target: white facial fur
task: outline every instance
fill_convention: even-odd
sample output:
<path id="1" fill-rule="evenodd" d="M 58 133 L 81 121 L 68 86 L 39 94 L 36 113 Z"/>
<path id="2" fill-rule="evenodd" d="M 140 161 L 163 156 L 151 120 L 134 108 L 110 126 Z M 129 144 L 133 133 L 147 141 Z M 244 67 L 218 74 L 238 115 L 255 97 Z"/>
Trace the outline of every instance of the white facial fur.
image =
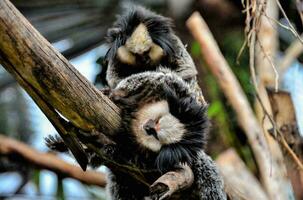
<path id="1" fill-rule="evenodd" d="M 143 148 L 147 148 L 155 152 L 157 152 L 160 150 L 162 145 L 168 144 L 175 143 L 181 140 L 185 131 L 184 125 L 175 117 L 169 113 L 169 109 L 167 101 L 158 101 L 160 102 L 151 103 L 144 106 L 138 111 L 136 118 L 132 125 L 133 132 L 135 135 L 137 142 L 142 145 Z M 153 136 L 147 134 L 143 128 L 143 125 L 150 119 L 157 121 L 159 119 L 160 128 L 158 132 L 158 136 L 159 140 L 158 140 Z"/>

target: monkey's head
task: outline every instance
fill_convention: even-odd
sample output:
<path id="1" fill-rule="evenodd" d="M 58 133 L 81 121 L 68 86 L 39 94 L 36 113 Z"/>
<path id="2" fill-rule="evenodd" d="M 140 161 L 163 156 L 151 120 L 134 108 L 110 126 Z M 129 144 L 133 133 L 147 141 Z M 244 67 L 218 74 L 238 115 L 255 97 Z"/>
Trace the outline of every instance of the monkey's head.
<path id="1" fill-rule="evenodd" d="M 162 172 L 177 166 L 181 163 L 191 164 L 197 153 L 203 149 L 205 145 L 209 126 L 209 122 L 206 113 L 207 107 L 198 103 L 194 97 L 187 91 L 186 83 L 180 79 L 171 85 L 164 82 L 162 78 L 157 78 L 157 72 L 146 74 L 146 79 L 139 74 L 127 79 L 134 82 L 121 82 L 120 84 L 127 84 L 126 88 L 120 88 L 113 90 L 112 97 L 113 101 L 122 109 L 124 123 L 128 133 L 131 133 L 131 137 L 136 143 L 142 151 L 150 151 L 157 154 L 155 164 Z M 127 87 L 133 83 L 137 85 L 132 90 L 127 90 Z M 156 79 L 149 79 L 148 76 L 154 76 Z"/>
<path id="2" fill-rule="evenodd" d="M 174 53 L 173 43 L 170 35 L 173 33 L 171 20 L 170 19 L 157 14 L 139 6 L 134 6 L 127 9 L 125 13 L 118 17 L 112 28 L 108 30 L 108 41 L 110 45 L 110 48 L 107 54 L 107 59 L 112 60 L 116 59 L 120 62 L 124 64 L 136 67 L 147 66 L 154 66 L 159 64 L 165 57 Z"/>

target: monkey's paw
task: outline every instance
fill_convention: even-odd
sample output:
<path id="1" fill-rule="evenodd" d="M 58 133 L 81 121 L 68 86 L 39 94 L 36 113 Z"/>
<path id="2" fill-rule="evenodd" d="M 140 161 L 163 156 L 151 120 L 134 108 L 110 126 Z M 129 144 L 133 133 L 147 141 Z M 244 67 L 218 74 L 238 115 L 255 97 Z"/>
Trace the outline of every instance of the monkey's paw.
<path id="1" fill-rule="evenodd" d="M 109 96 L 109 95 L 111 91 L 112 90 L 108 87 L 103 87 L 105 88 L 101 88 L 100 90 L 104 95 Z"/>
<path id="2" fill-rule="evenodd" d="M 50 149 L 54 151 L 63 152 L 67 152 L 68 150 L 68 149 L 63 140 L 60 136 L 56 135 L 55 136 L 51 135 L 49 135 L 45 138 L 45 143 L 49 149 Z"/>

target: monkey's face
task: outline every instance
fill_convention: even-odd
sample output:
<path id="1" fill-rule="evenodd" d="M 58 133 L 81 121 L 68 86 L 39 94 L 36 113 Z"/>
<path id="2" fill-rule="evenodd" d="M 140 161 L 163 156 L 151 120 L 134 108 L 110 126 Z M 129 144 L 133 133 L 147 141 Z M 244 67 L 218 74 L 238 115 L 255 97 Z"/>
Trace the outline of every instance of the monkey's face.
<path id="1" fill-rule="evenodd" d="M 162 48 L 158 45 L 154 43 L 150 35 L 146 26 L 142 23 L 140 23 L 134 30 L 130 36 L 126 41 L 124 45 L 120 46 L 117 50 L 117 58 L 122 63 L 134 66 L 155 65 L 157 65 L 165 55 L 165 53 Z"/>
<path id="2" fill-rule="evenodd" d="M 162 146 L 172 144 L 181 141 L 185 132 L 185 128 L 183 124 L 175 117 L 170 113 L 169 108 L 168 102 L 164 100 L 160 101 L 147 104 L 140 108 L 136 114 L 135 119 L 132 125 L 133 132 L 138 143 L 145 148 L 146 148 L 155 152 L 159 152 Z"/>
<path id="3" fill-rule="evenodd" d="M 115 60 L 127 65 L 140 68 L 147 66 L 155 66 L 157 65 L 168 56 L 173 54 L 174 50 L 172 36 L 171 20 L 162 16 L 156 14 L 141 7 L 137 7 L 128 10 L 125 14 L 120 16 L 114 24 L 113 28 L 109 29 L 108 33 L 108 37 L 110 48 L 107 55 L 108 59 L 113 61 Z"/>

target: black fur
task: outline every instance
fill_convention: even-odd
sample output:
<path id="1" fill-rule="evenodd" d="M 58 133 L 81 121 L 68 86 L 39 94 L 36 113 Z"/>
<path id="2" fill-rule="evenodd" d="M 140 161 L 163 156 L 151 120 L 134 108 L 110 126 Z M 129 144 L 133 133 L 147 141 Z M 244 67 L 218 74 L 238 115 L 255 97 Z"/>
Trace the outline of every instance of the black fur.
<path id="1" fill-rule="evenodd" d="M 173 40 L 170 39 L 173 32 L 172 27 L 172 23 L 171 19 L 162 16 L 148 10 L 140 6 L 133 6 L 126 9 L 123 14 L 119 16 L 117 20 L 114 24 L 112 28 L 108 30 L 107 39 L 109 43 L 110 48 L 106 56 L 109 61 L 115 58 L 116 52 L 119 47 L 125 44 L 128 37 L 130 37 L 135 28 L 141 23 L 142 23 L 146 26 L 151 37 L 154 43 L 155 43 L 161 47 L 167 55 L 173 55 L 174 49 Z"/>
<path id="2" fill-rule="evenodd" d="M 125 10 L 124 14 L 120 15 L 112 28 L 108 30 L 107 38 L 109 49 L 106 55 L 106 62 L 109 64 L 106 72 L 106 77 L 109 87 L 114 88 L 123 79 L 131 75 L 147 71 L 156 71 L 160 65 L 164 66 L 175 72 L 186 81 L 189 80 L 195 79 L 197 72 L 193 61 L 182 42 L 174 33 L 172 22 L 169 18 L 164 17 L 139 6 L 134 6 Z M 144 23 L 154 43 L 158 45 L 163 49 L 164 55 L 158 62 L 153 62 L 146 54 L 140 55 L 135 54 L 136 61 L 134 65 L 129 65 L 121 62 L 116 56 L 118 48 L 125 44 L 125 43 L 139 23 Z"/>
<path id="3" fill-rule="evenodd" d="M 156 160 L 156 164 L 159 169 L 164 170 L 170 169 L 174 166 L 176 166 L 180 163 L 186 163 L 191 166 L 192 162 L 196 157 L 197 154 L 200 150 L 205 148 L 209 126 L 210 124 L 207 115 L 207 106 L 199 104 L 192 96 L 178 98 L 174 91 L 173 91 L 166 86 L 165 91 L 169 106 L 171 114 L 181 121 L 180 122 L 184 124 L 187 131 L 182 140 L 177 143 L 168 145 L 162 147 Z"/>
<path id="4" fill-rule="evenodd" d="M 198 152 L 205 147 L 207 134 L 209 125 L 209 121 L 206 113 L 207 107 L 206 105 L 200 104 L 196 101 L 182 80 L 175 77 L 166 76 L 164 73 L 160 78 L 159 82 L 156 80 L 149 79 L 149 76 L 155 75 L 151 73 L 150 74 L 133 76 L 132 79 L 138 81 L 137 86 L 134 90 L 123 90 L 116 93 L 123 93 L 123 96 L 113 95 L 112 99 L 122 110 L 122 117 L 124 120 L 123 131 L 126 132 L 122 138 L 120 136 L 124 134 L 118 134 L 120 139 L 124 140 L 116 143 L 126 144 L 125 141 L 127 141 L 127 146 L 132 149 L 133 148 L 137 149 L 138 147 L 132 134 L 126 134 L 128 133 L 132 133 L 131 126 L 136 117 L 136 113 L 142 106 L 155 101 L 167 100 L 169 105 L 170 112 L 181 122 L 185 125 L 186 133 L 180 142 L 162 146 L 161 150 L 157 153 L 145 151 L 144 154 L 148 154 L 148 159 L 153 161 L 153 166 L 163 172 L 170 170 L 176 167 L 181 163 L 185 163 L 191 165 Z M 138 150 L 130 150 L 133 152 Z"/>
<path id="5" fill-rule="evenodd" d="M 123 125 L 116 139 L 118 146 L 115 152 L 125 160 L 119 162 L 131 163 L 143 170 L 151 172 L 144 174 L 149 183 L 153 183 L 161 174 L 175 169 L 180 167 L 180 163 L 185 163 L 190 166 L 194 174 L 194 183 L 188 188 L 179 193 L 174 194 L 170 199 L 174 200 L 179 199 L 198 200 L 225 200 L 226 196 L 224 192 L 223 183 L 215 164 L 203 151 L 205 146 L 209 123 L 206 113 L 207 106 L 204 104 L 200 104 L 194 99 L 188 85 L 180 77 L 168 70 L 164 70 L 159 72 L 147 72 L 133 75 L 121 81 L 118 85 L 112 92 L 111 98 L 122 110 Z M 184 124 L 187 131 L 181 141 L 168 145 L 162 147 L 159 152 L 153 152 L 148 149 L 141 149 L 136 141 L 132 132 L 131 126 L 136 117 L 136 112 L 145 104 L 166 99 L 169 105 L 170 113 L 180 120 Z M 150 195 L 149 188 L 139 183 L 126 173 L 121 173 L 114 169 L 110 169 L 108 189 L 113 199 L 119 200 L 140 199 Z"/>

